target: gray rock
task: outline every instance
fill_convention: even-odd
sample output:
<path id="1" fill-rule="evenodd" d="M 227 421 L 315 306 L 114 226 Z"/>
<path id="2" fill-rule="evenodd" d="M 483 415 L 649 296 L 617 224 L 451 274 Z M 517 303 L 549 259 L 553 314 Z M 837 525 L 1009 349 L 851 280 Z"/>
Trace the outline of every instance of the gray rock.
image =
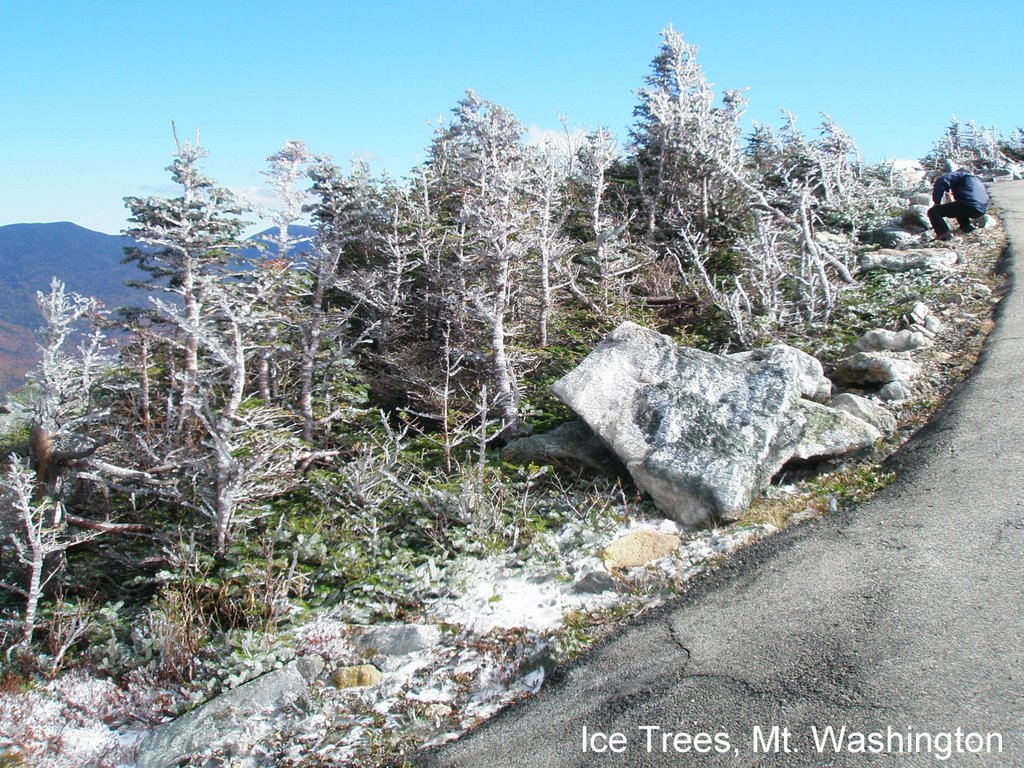
<path id="1" fill-rule="evenodd" d="M 437 626 L 426 624 L 387 624 L 383 625 L 349 625 L 349 640 L 357 654 L 363 658 L 369 658 L 379 656 L 402 656 L 430 649 L 439 644 L 441 640 L 441 631 Z"/>
<path id="2" fill-rule="evenodd" d="M 778 344 L 760 349 L 729 354 L 730 359 L 746 362 L 768 361 L 781 363 L 791 367 L 801 389 L 801 396 L 810 400 L 823 403 L 827 402 L 831 395 L 832 381 L 825 376 L 821 363 L 814 357 L 796 348 L 783 344 Z"/>
<path id="3" fill-rule="evenodd" d="M 895 418 L 887 409 L 871 400 L 851 393 L 843 393 L 833 398 L 828 405 L 833 408 L 844 411 L 870 424 L 885 434 L 892 434 L 897 429 L 897 422 Z"/>
<path id="4" fill-rule="evenodd" d="M 867 332 L 856 341 L 853 346 L 854 351 L 870 352 L 875 351 L 886 351 L 905 352 L 924 348 L 930 343 L 924 334 L 910 330 L 894 331 L 882 329 L 875 329 Z"/>
<path id="5" fill-rule="evenodd" d="M 927 211 L 930 205 L 913 204 L 902 212 L 901 219 L 902 225 L 918 227 L 925 229 L 931 228 L 931 223 L 927 216 Z"/>
<path id="6" fill-rule="evenodd" d="M 216 749 L 236 754 L 247 754 L 253 745 L 265 739 L 274 731 L 273 714 L 293 705 L 303 697 L 310 685 L 324 670 L 324 660 L 316 656 L 307 656 L 220 695 L 183 716 L 152 731 L 140 743 L 137 768 L 173 768 L 187 757 L 207 749 Z"/>
<path id="7" fill-rule="evenodd" d="M 835 363 L 832 373 L 832 379 L 842 385 L 883 385 L 893 381 L 908 381 L 919 375 L 921 368 L 919 364 L 906 358 L 896 357 L 898 353 L 888 354 L 877 352 L 859 352 Z"/>
<path id="8" fill-rule="evenodd" d="M 862 255 L 860 262 L 860 269 L 864 272 L 880 269 L 892 272 L 904 272 L 914 270 L 945 271 L 952 270 L 956 265 L 958 257 L 955 251 L 938 248 L 925 248 L 905 251 L 886 249 Z"/>
<path id="9" fill-rule="evenodd" d="M 835 233 L 824 231 L 816 231 L 814 234 L 814 240 L 820 245 L 833 249 L 844 249 L 850 246 L 851 242 L 848 237 Z"/>
<path id="10" fill-rule="evenodd" d="M 933 205 L 933 201 L 929 192 L 920 192 L 910 195 L 909 202 L 912 206 L 918 207 L 916 206 L 922 207 L 926 210 Z"/>
<path id="11" fill-rule="evenodd" d="M 805 400 L 799 404 L 805 415 L 805 425 L 800 441 L 793 454 L 794 458 L 804 460 L 818 459 L 840 455 L 871 446 L 882 438 L 882 433 L 872 425 L 844 411 Z"/>
<path id="12" fill-rule="evenodd" d="M 900 225 L 890 225 L 872 230 L 861 235 L 861 240 L 866 243 L 880 245 L 886 248 L 896 248 L 913 244 L 918 241 L 920 230 L 911 231 Z"/>
<path id="13" fill-rule="evenodd" d="M 925 319 L 931 315 L 931 311 L 929 307 L 921 301 L 917 301 L 911 311 L 906 316 L 909 322 L 921 324 L 924 323 Z"/>
<path id="14" fill-rule="evenodd" d="M 970 287 L 971 294 L 977 298 L 986 298 L 992 296 L 992 289 L 988 286 L 982 283 L 973 283 Z"/>
<path id="15" fill-rule="evenodd" d="M 880 388 L 877 395 L 883 400 L 887 402 L 902 402 L 913 398 L 913 391 L 910 385 L 904 381 L 893 381 Z"/>
<path id="16" fill-rule="evenodd" d="M 903 319 L 904 323 L 909 329 L 923 333 L 927 337 L 932 338 L 945 330 L 943 323 L 930 309 L 927 305 L 920 301 L 915 303 L 913 308 Z"/>
<path id="17" fill-rule="evenodd" d="M 594 595 L 617 590 L 618 584 L 615 578 L 610 573 L 599 571 L 594 571 L 587 574 L 575 582 L 571 588 L 572 592 L 578 594 L 592 594 Z"/>
<path id="18" fill-rule="evenodd" d="M 504 447 L 501 454 L 503 460 L 515 464 L 568 464 L 610 475 L 623 474 L 624 468 L 618 459 L 586 424 L 580 421 L 572 421 L 561 425 L 548 432 L 515 440 Z"/>
<path id="19" fill-rule="evenodd" d="M 799 439 L 804 420 L 798 406 L 800 386 L 790 366 L 775 361 L 741 362 L 693 349 L 678 347 L 670 338 L 627 321 L 610 333 L 578 367 L 555 383 L 551 390 L 581 417 L 623 461 L 639 489 L 650 494 L 656 505 L 666 514 L 687 526 L 714 519 L 735 520 L 790 456 Z"/>

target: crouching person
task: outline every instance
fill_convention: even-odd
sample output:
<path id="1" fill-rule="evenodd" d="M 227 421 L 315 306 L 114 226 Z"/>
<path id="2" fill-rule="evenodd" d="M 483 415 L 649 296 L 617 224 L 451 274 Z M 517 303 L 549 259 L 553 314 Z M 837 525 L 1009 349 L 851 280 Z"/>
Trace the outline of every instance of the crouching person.
<path id="1" fill-rule="evenodd" d="M 961 232 L 967 233 L 976 229 L 970 221 L 986 215 L 989 199 L 981 179 L 963 170 L 943 174 L 934 180 L 932 195 L 934 205 L 926 212 L 938 239 L 942 241 L 950 239 L 950 230 L 945 218 L 956 218 Z M 941 202 L 948 191 L 952 195 L 953 201 L 948 203 Z"/>

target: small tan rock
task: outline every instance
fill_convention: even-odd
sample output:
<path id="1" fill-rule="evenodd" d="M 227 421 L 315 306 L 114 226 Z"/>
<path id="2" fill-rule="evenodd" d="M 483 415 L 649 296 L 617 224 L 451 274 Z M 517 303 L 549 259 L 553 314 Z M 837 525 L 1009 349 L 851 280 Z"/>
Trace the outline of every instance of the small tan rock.
<path id="1" fill-rule="evenodd" d="M 669 555 L 678 550 L 681 540 L 679 535 L 662 533 L 652 530 L 633 531 L 618 539 L 603 550 L 600 555 L 608 570 L 622 568 L 637 567 Z"/>
<path id="2" fill-rule="evenodd" d="M 370 687 L 378 685 L 382 679 L 382 672 L 374 666 L 369 664 L 339 668 L 332 675 L 332 684 L 337 688 L 341 689 L 361 687 Z"/>

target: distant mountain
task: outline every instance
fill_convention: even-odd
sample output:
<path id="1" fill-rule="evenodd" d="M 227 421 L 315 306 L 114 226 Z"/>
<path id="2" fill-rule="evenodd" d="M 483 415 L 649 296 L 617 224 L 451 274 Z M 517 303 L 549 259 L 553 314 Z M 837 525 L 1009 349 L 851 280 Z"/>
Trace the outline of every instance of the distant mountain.
<path id="1" fill-rule="evenodd" d="M 33 367 L 38 359 L 34 333 L 41 321 L 35 302 L 36 291 L 48 291 L 51 278 L 56 277 L 64 282 L 68 290 L 99 299 L 109 308 L 124 306 L 145 306 L 146 298 L 144 292 L 125 286 L 126 281 L 148 277 L 133 264 L 122 264 L 124 247 L 134 244 L 129 237 L 95 232 L 70 222 L 0 225 L 0 395 L 22 383 L 26 371 Z M 292 257 L 312 250 L 311 240 L 314 230 L 310 227 L 295 225 L 289 228 L 293 237 L 311 239 L 297 245 L 292 252 Z M 252 236 L 249 240 L 267 242 L 267 257 L 276 258 L 275 227 Z M 243 258 L 258 258 L 261 252 L 255 247 L 242 249 Z"/>
<path id="2" fill-rule="evenodd" d="M 41 224 L 15 224 L 0 227 L 0 321 L 32 329 L 39 325 L 40 319 L 35 303 L 35 292 L 48 290 L 51 278 L 56 277 L 64 282 L 68 290 L 97 298 L 109 307 L 140 303 L 143 299 L 138 291 L 124 286 L 126 280 L 139 279 L 143 276 L 136 266 L 122 263 L 124 247 L 133 243 L 130 238 L 96 232 L 69 222 L 56 222 Z"/>
<path id="3" fill-rule="evenodd" d="M 96 232 L 69 222 L 0 225 L 0 393 L 21 383 L 25 372 L 35 364 L 37 357 L 33 332 L 42 323 L 35 301 L 36 291 L 47 291 L 52 278 L 56 277 L 63 281 L 68 290 L 99 299 L 108 307 L 143 305 L 145 298 L 140 291 L 126 287 L 124 281 L 144 276 L 136 266 L 122 263 L 124 247 L 132 243 L 130 238 Z"/>

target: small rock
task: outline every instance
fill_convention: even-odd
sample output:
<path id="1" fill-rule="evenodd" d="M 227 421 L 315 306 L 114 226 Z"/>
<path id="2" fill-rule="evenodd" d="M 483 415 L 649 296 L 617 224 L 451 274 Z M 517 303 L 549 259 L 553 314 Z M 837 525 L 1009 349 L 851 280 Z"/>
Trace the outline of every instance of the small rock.
<path id="1" fill-rule="evenodd" d="M 652 530 L 642 530 L 629 533 L 618 539 L 603 550 L 600 555 L 608 569 L 615 569 L 637 567 L 670 555 L 677 551 L 681 542 L 681 537 L 675 534 L 667 534 Z"/>
<path id="2" fill-rule="evenodd" d="M 920 193 L 916 193 L 909 198 L 909 203 L 913 206 L 920 206 L 926 209 L 932 206 L 933 202 L 930 194 L 925 192 Z"/>
<path id="3" fill-rule="evenodd" d="M 829 403 L 830 407 L 844 411 L 870 424 L 885 434 L 892 434 L 897 429 L 897 422 L 894 416 L 882 406 L 864 397 L 849 393 L 843 393 L 833 398 Z"/>
<path id="4" fill-rule="evenodd" d="M 846 237 L 842 235 L 825 231 L 818 231 L 814 233 L 814 240 L 820 244 L 831 247 L 844 247 L 850 245 L 850 240 Z"/>
<path id="5" fill-rule="evenodd" d="M 880 269 L 892 272 L 904 272 L 914 270 L 949 271 L 955 267 L 958 259 L 957 253 L 951 250 L 935 248 L 928 248 L 909 251 L 903 251 L 888 249 L 865 254 L 860 259 L 860 269 L 864 272 Z"/>
<path id="6" fill-rule="evenodd" d="M 384 624 L 380 625 L 350 625 L 350 641 L 355 651 L 363 658 L 380 655 L 387 656 L 401 656 L 429 649 L 437 645 L 441 639 L 441 631 L 437 626 L 426 624 Z"/>
<path id="7" fill-rule="evenodd" d="M 913 332 L 922 334 L 927 339 L 931 340 L 935 338 L 936 334 L 923 325 L 914 324 L 908 326 L 907 330 L 909 330 Z"/>
<path id="8" fill-rule="evenodd" d="M 802 460 L 818 459 L 840 455 L 868 447 L 882 438 L 882 433 L 872 425 L 848 412 L 808 401 L 802 401 L 800 405 L 805 414 L 805 426 L 803 435 L 793 454 L 795 458 Z"/>
<path id="9" fill-rule="evenodd" d="M 625 474 L 625 468 L 615 455 L 587 425 L 580 421 L 570 421 L 547 432 L 511 441 L 502 449 L 501 456 L 504 461 L 515 464 L 569 464 L 612 476 Z"/>
<path id="10" fill-rule="evenodd" d="M 928 206 L 915 204 L 904 210 L 901 216 L 901 224 L 918 227 L 926 230 L 932 226 L 927 216 Z"/>
<path id="11" fill-rule="evenodd" d="M 335 688 L 344 689 L 363 687 L 372 687 L 378 685 L 382 679 L 382 672 L 376 667 L 369 664 L 339 668 L 332 674 L 331 681 Z"/>
<path id="12" fill-rule="evenodd" d="M 919 375 L 921 369 L 919 364 L 911 360 L 875 352 L 860 352 L 836 362 L 832 372 L 832 378 L 839 383 L 855 385 L 871 384 L 880 385 L 895 381 L 908 381 Z"/>
<path id="13" fill-rule="evenodd" d="M 617 583 L 614 577 L 606 572 L 594 571 L 585 575 L 573 584 L 571 591 L 576 594 L 600 594 L 606 592 L 617 590 Z"/>
<path id="14" fill-rule="evenodd" d="M 904 316 L 904 320 L 909 324 L 924 324 L 926 319 L 932 315 L 930 308 L 922 302 L 917 301 L 911 311 Z"/>
<path id="15" fill-rule="evenodd" d="M 878 393 L 879 397 L 886 402 L 900 402 L 908 400 L 913 397 L 913 393 L 912 389 L 908 383 L 904 381 L 892 381 L 881 388 Z"/>
<path id="16" fill-rule="evenodd" d="M 854 350 L 863 352 L 886 351 L 904 352 L 923 348 L 929 345 L 928 339 L 921 333 L 908 330 L 896 331 L 881 329 L 875 329 L 867 332 L 857 340 L 853 346 Z"/>
<path id="17" fill-rule="evenodd" d="M 934 334 L 941 333 L 946 329 L 940 319 L 934 315 L 929 315 L 924 322 L 924 328 Z"/>
<path id="18" fill-rule="evenodd" d="M 866 232 L 861 235 L 862 242 L 880 245 L 886 248 L 898 248 L 902 246 L 908 246 L 918 241 L 919 232 L 911 232 L 899 225 L 890 225 Z"/>
<path id="19" fill-rule="evenodd" d="M 987 297 L 992 295 L 992 290 L 986 285 L 979 283 L 975 283 L 971 285 L 970 290 L 975 297 Z"/>
<path id="20" fill-rule="evenodd" d="M 443 703 L 431 703 L 424 710 L 424 715 L 436 725 L 438 725 L 453 714 L 453 710 L 451 706 Z"/>

